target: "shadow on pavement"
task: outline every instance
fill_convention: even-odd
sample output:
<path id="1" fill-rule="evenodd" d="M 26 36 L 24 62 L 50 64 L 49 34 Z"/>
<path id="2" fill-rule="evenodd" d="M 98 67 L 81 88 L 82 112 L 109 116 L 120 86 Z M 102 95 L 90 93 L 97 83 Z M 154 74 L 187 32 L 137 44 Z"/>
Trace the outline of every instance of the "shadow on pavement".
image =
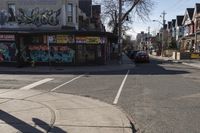
<path id="1" fill-rule="evenodd" d="M 31 126 L 31 125 L 8 113 L 2 110 L 0 110 L 0 120 L 4 122 L 5 122 L 5 124 L 9 125 L 16 129 L 18 132 L 16 133 L 23 133 L 27 132 L 34 133 L 43 133 L 43 132 L 33 126 Z M 32 119 L 35 124 L 35 126 L 38 126 L 45 130 L 47 132 L 52 129 L 49 125 L 41 120 L 36 118 L 34 118 Z M 53 129 L 55 132 L 50 132 L 53 133 L 68 133 L 59 128 L 55 127 Z"/>
<path id="2" fill-rule="evenodd" d="M 32 119 L 32 120 L 35 124 L 36 125 L 42 128 L 43 129 L 44 129 L 49 133 L 67 133 L 67 132 L 62 130 L 61 128 L 55 127 L 56 126 L 51 127 L 45 122 L 39 119 L 35 118 Z"/>
<path id="3" fill-rule="evenodd" d="M 108 68 L 105 66 L 101 66 L 81 67 L 67 67 L 67 66 L 62 68 L 60 67 L 56 67 L 52 68 L 48 67 L 31 68 L 27 67 L 21 68 L 8 67 L 6 70 L 1 69 L 1 66 L 0 69 L 0 74 L 9 74 L 26 75 L 30 75 L 28 74 L 35 75 L 49 75 L 56 74 L 60 75 L 67 74 L 79 75 L 82 74 L 89 73 L 89 75 L 123 75 L 128 71 L 126 70 L 131 70 L 131 73 L 128 74 L 133 75 L 133 74 L 148 75 L 169 75 L 182 74 L 191 73 L 188 71 L 182 71 L 174 68 L 174 70 L 167 70 L 163 67 L 159 65 L 164 64 L 175 64 L 175 63 L 168 61 L 151 60 L 150 63 L 144 64 L 146 63 L 142 63 L 138 64 L 138 62 L 135 67 L 124 67 L 123 65 L 121 66 L 125 69 L 116 69 L 116 67 L 120 68 L 120 65 L 116 66 L 117 65 L 109 66 Z M 104 68 L 105 71 L 101 71 L 102 69 L 100 68 Z M 95 67 L 97 69 L 94 71 Z M 127 64 L 125 65 L 129 65 L 131 64 Z M 83 69 L 84 67 L 85 69 L 85 70 Z M 13 70 L 8 70 L 11 69 Z M 112 68 L 113 66 L 113 70 Z"/>
<path id="4" fill-rule="evenodd" d="M 22 133 L 30 131 L 34 133 L 43 133 L 43 132 L 39 130 L 25 122 L 6 112 L 2 110 L 0 110 L 0 120 L 4 121 L 5 123 L 13 127 L 14 128 L 20 132 L 18 133 Z"/>
<path id="5" fill-rule="evenodd" d="M 175 64 L 168 61 L 163 61 L 151 60 L 151 63 L 147 64 L 136 64 L 136 67 L 132 73 L 132 74 L 141 75 L 171 75 L 186 74 L 191 72 L 183 70 L 178 70 L 179 68 L 177 67 L 176 69 L 176 65 L 173 69 L 168 70 L 161 66 L 159 65 L 164 64 Z"/>
<path id="6" fill-rule="evenodd" d="M 160 65 L 165 64 L 172 64 L 170 65 L 176 64 L 168 61 L 165 61 L 151 60 L 150 63 L 136 63 L 136 65 L 133 69 L 129 69 L 131 70 L 129 74 L 130 75 L 171 75 L 186 74 L 191 72 L 184 70 L 179 70 L 179 68 L 175 66 L 174 67 L 173 69 L 168 70 L 166 69 L 162 66 Z M 123 75 L 128 71 L 126 70 L 122 71 L 117 71 L 103 72 L 99 72 L 91 73 L 89 74 L 98 75 Z"/>

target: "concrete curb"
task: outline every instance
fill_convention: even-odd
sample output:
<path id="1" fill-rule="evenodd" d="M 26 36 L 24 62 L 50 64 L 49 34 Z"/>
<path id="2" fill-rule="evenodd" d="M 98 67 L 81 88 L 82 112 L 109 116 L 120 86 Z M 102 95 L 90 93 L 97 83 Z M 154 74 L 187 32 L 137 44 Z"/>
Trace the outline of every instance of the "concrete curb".
<path id="1" fill-rule="evenodd" d="M 125 113 L 130 122 L 130 125 L 131 123 L 133 133 L 141 133 L 139 125 L 136 123 L 133 117 L 126 113 Z M 122 110 L 124 113 L 123 109 Z"/>
<path id="2" fill-rule="evenodd" d="M 5 74 L 9 74 L 7 73 L 14 74 L 63 74 L 80 73 L 87 73 L 104 72 L 115 71 L 131 69 L 135 67 L 135 64 L 123 64 L 121 65 L 117 65 L 105 66 L 99 67 L 101 66 L 87 67 L 83 68 L 85 67 L 75 68 L 75 69 L 70 67 L 54 68 L 53 69 L 46 67 L 38 67 L 34 68 L 28 67 L 21 68 L 9 67 L 0 67 L 0 73 Z"/>
<path id="3" fill-rule="evenodd" d="M 190 62 L 192 63 L 187 63 L 186 61 L 182 60 L 174 60 L 166 57 L 162 58 L 163 57 L 158 57 L 150 55 L 150 57 L 155 59 L 167 61 L 170 61 L 174 63 L 179 63 L 189 66 L 199 69 L 200 69 L 200 62 L 198 63 L 194 63 Z"/>
<path id="4" fill-rule="evenodd" d="M 200 69 L 200 65 L 190 63 L 182 62 L 182 64 L 189 66 L 194 67 L 198 69 Z"/>
<path id="5" fill-rule="evenodd" d="M 127 117 L 126 113 L 117 107 L 107 103 L 94 98 L 76 95 L 59 93 L 55 92 L 51 92 L 35 91 L 36 90 L 29 91 L 25 91 L 15 90 L 11 91 L 6 89 L 1 91 L 0 95 L 1 99 L 11 99 L 10 103 L 4 102 L 4 105 L 0 105 L 3 111 L 1 111 L 3 120 L 5 123 L 3 132 L 13 133 L 11 132 L 16 130 L 23 131 L 29 131 L 29 129 L 34 129 L 34 131 L 40 131 L 42 126 L 43 131 L 52 132 L 61 131 L 66 131 L 74 133 L 74 132 L 91 133 L 95 133 L 100 130 L 104 132 L 108 131 L 112 133 L 118 133 L 124 131 L 127 133 L 132 132 L 132 125 Z M 33 122 L 33 117 L 36 120 L 43 120 L 39 123 L 36 123 L 37 126 L 33 125 L 34 121 Z M 17 123 L 13 121 L 20 121 L 21 127 L 15 128 Z M 7 119 L 7 116 L 2 114 L 8 114 L 13 119 Z M 27 111 L 30 110 L 29 113 L 24 113 L 23 111 Z M 11 128 L 10 121 L 13 120 Z M 16 103 L 15 107 L 11 103 Z M 30 102 L 33 103 L 30 108 Z M 22 128 L 26 125 L 26 129 Z M 43 111 L 48 110 L 48 113 Z M 74 115 L 75 111 L 78 114 Z M 36 111 L 29 109 L 35 109 Z M 19 112 L 16 114 L 15 112 Z"/>

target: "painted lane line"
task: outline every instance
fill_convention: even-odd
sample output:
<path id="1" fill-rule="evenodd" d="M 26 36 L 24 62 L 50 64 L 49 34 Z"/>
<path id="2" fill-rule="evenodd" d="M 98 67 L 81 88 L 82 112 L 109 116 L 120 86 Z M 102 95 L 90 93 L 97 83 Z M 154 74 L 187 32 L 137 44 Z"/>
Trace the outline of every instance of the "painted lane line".
<path id="1" fill-rule="evenodd" d="M 128 71 L 122 82 L 117 94 L 114 100 L 113 104 L 117 104 L 118 102 L 118 100 L 121 94 L 122 90 L 127 78 L 130 71 L 129 69 Z"/>
<path id="2" fill-rule="evenodd" d="M 47 78 L 42 80 L 41 80 L 28 85 L 21 88 L 18 90 L 28 90 L 37 86 L 43 84 L 52 80 L 54 79 L 52 78 Z"/>
<path id="3" fill-rule="evenodd" d="M 81 75 L 70 80 L 58 86 L 51 90 L 51 92 L 56 90 L 67 84 L 71 83 L 69 82 L 73 82 L 73 81 L 78 79 L 86 75 L 84 74 L 82 75 Z"/>

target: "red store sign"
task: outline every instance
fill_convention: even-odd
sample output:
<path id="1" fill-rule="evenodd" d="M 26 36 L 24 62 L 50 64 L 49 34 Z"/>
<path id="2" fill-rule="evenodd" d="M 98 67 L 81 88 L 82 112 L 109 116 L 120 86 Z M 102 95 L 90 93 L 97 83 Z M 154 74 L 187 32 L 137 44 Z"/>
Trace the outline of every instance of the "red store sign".
<path id="1" fill-rule="evenodd" d="M 10 35 L 4 34 L 0 34 L 0 41 L 15 41 L 15 35 Z"/>

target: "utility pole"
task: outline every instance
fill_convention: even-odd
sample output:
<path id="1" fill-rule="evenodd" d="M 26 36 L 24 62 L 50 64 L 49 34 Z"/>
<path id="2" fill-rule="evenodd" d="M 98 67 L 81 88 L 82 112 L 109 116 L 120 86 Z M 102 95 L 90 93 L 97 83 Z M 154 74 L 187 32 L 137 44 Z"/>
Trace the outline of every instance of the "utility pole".
<path id="1" fill-rule="evenodd" d="M 148 26 L 147 41 L 147 50 L 148 50 L 150 46 L 149 47 L 150 43 L 150 26 Z"/>
<path id="2" fill-rule="evenodd" d="M 119 56 L 120 60 L 119 58 L 119 63 L 122 64 L 122 40 L 120 39 L 122 39 L 121 35 L 122 25 L 122 19 L 121 21 L 122 15 L 122 0 L 119 0 L 119 14 L 118 18 L 119 16 L 118 21 L 118 40 L 119 52 Z"/>
<path id="3" fill-rule="evenodd" d="M 162 27 L 163 27 L 162 32 L 162 44 L 161 48 L 162 46 L 161 51 L 161 56 L 163 56 L 164 48 L 164 36 L 165 28 L 165 24 L 166 20 L 165 19 L 165 15 L 168 14 L 164 11 L 163 10 L 162 15 L 163 20 Z"/>
<path id="4" fill-rule="evenodd" d="M 168 14 L 164 11 L 162 12 L 163 22 L 163 29 L 166 21 L 165 18 L 165 15 Z"/>

